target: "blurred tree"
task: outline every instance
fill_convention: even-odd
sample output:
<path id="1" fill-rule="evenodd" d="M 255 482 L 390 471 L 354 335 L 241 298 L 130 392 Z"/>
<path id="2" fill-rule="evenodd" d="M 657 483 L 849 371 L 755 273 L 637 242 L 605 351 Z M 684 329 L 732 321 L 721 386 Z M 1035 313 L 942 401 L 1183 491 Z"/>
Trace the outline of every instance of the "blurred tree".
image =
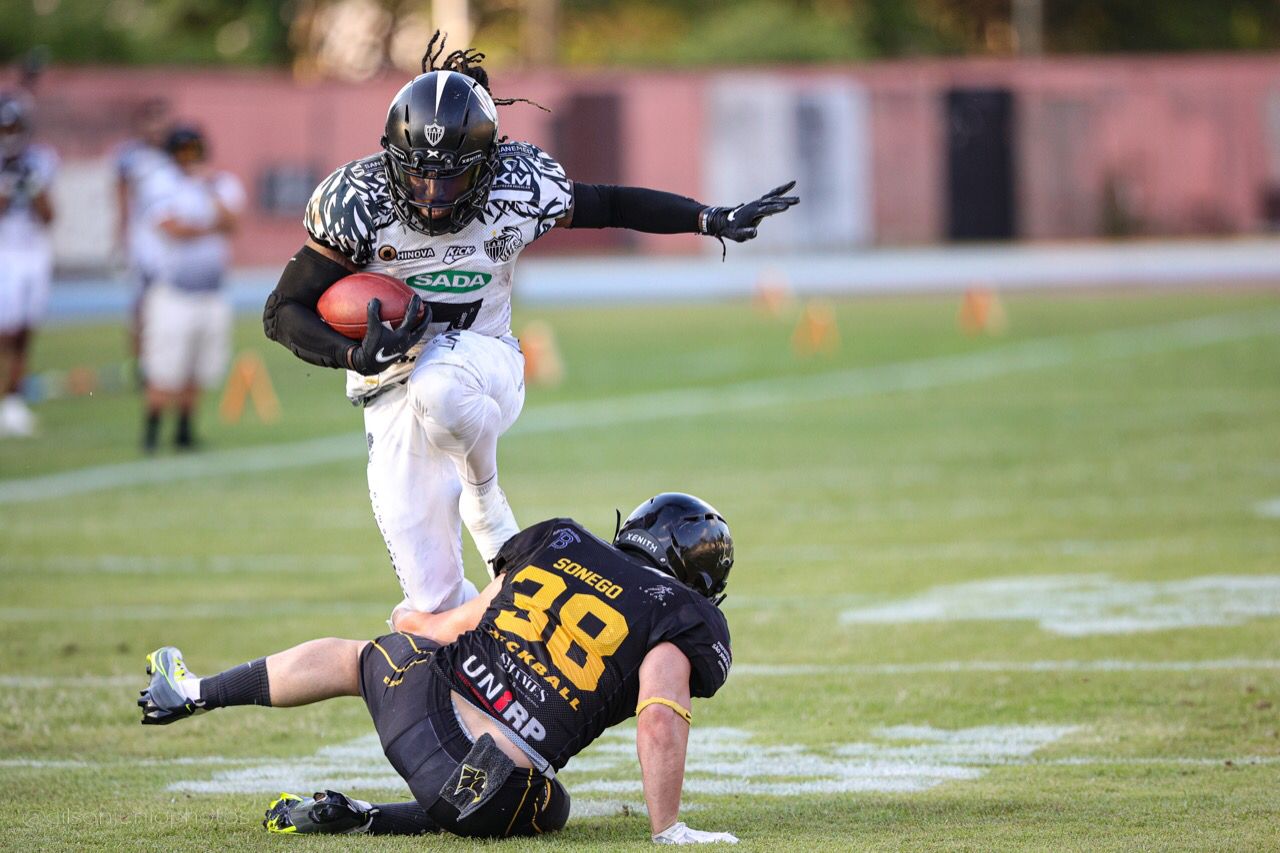
<path id="1" fill-rule="evenodd" d="M 528 62 L 533 57 L 552 57 L 559 63 L 602 65 L 699 65 L 847 61 L 867 58 L 963 54 L 1009 55 L 1017 46 L 1012 23 L 1014 0 L 568 0 L 449 0 L 448 7 L 474 23 L 473 43 L 483 46 L 493 64 Z M 309 23 L 332 13 L 326 10 L 351 0 L 0 0 L 0 61 L 12 61 L 37 44 L 46 44 L 57 63 L 289 64 L 327 74 L 319 54 L 337 55 L 352 45 L 316 37 Z M 1269 0 L 1040 0 L 1045 53 L 1280 49 L 1280 1 Z M 443 0 L 362 0 L 373 13 L 364 18 L 391 21 L 387 27 L 373 27 L 376 45 L 362 57 L 343 56 L 362 73 L 409 64 L 415 44 L 441 13 Z M 397 33 L 411 25 L 414 37 L 397 39 Z"/>

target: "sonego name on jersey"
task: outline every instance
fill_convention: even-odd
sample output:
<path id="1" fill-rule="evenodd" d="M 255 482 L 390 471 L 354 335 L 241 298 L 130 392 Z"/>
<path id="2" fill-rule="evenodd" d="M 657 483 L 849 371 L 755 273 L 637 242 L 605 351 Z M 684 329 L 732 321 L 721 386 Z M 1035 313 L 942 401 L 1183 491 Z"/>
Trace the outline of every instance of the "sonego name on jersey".
<path id="1" fill-rule="evenodd" d="M 503 723 L 556 770 L 608 728 L 634 715 L 639 689 L 639 668 L 648 652 L 663 641 L 675 644 L 691 662 L 691 695 L 709 698 L 725 683 L 732 660 L 726 618 L 708 599 L 666 574 L 626 556 L 569 519 L 552 519 L 522 531 L 504 546 L 494 564 L 505 573 L 504 585 L 475 629 L 437 652 L 432 664 L 459 694 Z"/>
<path id="2" fill-rule="evenodd" d="M 386 273 L 405 281 L 431 305 L 435 320 L 424 341 L 449 328 L 462 328 L 493 337 L 510 335 L 512 271 L 520 250 L 548 232 L 572 207 L 572 185 L 560 164 L 535 146 L 521 142 L 505 142 L 498 147 L 497 170 L 487 203 L 477 218 L 457 232 L 433 237 L 408 227 L 396 216 L 382 153 L 345 164 L 319 185 L 308 204 L 304 222 L 311 238 L 370 271 Z M 410 362 L 395 364 L 374 378 L 348 374 L 348 395 L 354 402 L 408 376 L 421 346 L 410 352 Z"/>

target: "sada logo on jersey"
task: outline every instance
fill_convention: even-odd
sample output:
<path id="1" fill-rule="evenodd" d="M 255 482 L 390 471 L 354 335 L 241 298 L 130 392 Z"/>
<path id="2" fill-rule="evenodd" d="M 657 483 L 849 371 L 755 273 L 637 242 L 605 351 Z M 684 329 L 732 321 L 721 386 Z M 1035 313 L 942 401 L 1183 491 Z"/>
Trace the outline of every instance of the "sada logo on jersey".
<path id="1" fill-rule="evenodd" d="M 490 282 L 492 275 L 488 273 L 459 270 L 447 270 L 443 271 L 417 274 L 408 278 L 405 283 L 416 289 L 433 292 L 462 293 L 480 289 Z"/>

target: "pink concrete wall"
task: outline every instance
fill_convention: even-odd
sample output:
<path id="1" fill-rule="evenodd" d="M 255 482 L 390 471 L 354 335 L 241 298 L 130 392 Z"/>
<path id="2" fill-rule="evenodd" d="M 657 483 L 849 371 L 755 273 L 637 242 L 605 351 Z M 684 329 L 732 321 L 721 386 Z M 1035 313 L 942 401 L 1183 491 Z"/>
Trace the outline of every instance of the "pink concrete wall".
<path id="1" fill-rule="evenodd" d="M 1267 100 L 1280 97 L 1280 58 L 1266 56 L 1047 60 L 957 60 L 879 63 L 839 69 L 865 85 L 870 95 L 875 234 L 877 243 L 934 242 L 946 233 L 945 92 L 952 87 L 1007 87 L 1015 92 L 1019 234 L 1033 239 L 1100 235 L 1108 189 L 1147 233 L 1249 232 L 1263 228 L 1261 197 L 1280 154 L 1267 122 Z M 250 187 L 268 164 L 306 163 L 324 172 L 345 161 L 376 150 L 386 105 L 403 79 L 389 78 L 358 85 L 301 85 L 281 73 L 183 70 L 54 69 L 43 81 L 38 104 L 41 134 L 69 158 L 98 157 L 126 135 L 129 111 L 146 97 L 165 96 L 177 115 L 198 120 L 209 132 L 215 162 L 240 173 Z M 495 73 L 495 92 L 531 98 L 554 110 L 576 91 L 609 92 L 620 98 L 623 173 L 616 180 L 702 196 L 706 75 L 695 73 L 580 72 Z M 249 264 L 279 264 L 304 239 L 298 217 L 271 217 L 254 210 L 237 240 L 237 260 Z M 552 116 L 520 104 L 502 108 L 502 132 L 546 147 L 554 153 Z M 661 253 L 696 251 L 699 238 L 641 236 L 603 244 Z M 569 251 L 596 241 L 571 233 L 551 236 L 530 251 Z M 793 81 L 834 72 L 829 68 L 774 71 Z"/>

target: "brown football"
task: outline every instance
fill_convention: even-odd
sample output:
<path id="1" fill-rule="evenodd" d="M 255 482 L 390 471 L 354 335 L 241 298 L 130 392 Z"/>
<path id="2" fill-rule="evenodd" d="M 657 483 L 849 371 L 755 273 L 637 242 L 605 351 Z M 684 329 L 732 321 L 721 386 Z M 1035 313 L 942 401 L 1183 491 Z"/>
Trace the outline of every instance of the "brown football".
<path id="1" fill-rule="evenodd" d="M 371 298 L 381 299 L 380 319 L 398 329 L 414 292 L 407 284 L 391 276 L 373 272 L 358 272 L 347 276 L 334 283 L 321 296 L 317 305 L 318 313 L 327 325 L 350 339 L 361 340 L 366 333 L 367 305 Z"/>

